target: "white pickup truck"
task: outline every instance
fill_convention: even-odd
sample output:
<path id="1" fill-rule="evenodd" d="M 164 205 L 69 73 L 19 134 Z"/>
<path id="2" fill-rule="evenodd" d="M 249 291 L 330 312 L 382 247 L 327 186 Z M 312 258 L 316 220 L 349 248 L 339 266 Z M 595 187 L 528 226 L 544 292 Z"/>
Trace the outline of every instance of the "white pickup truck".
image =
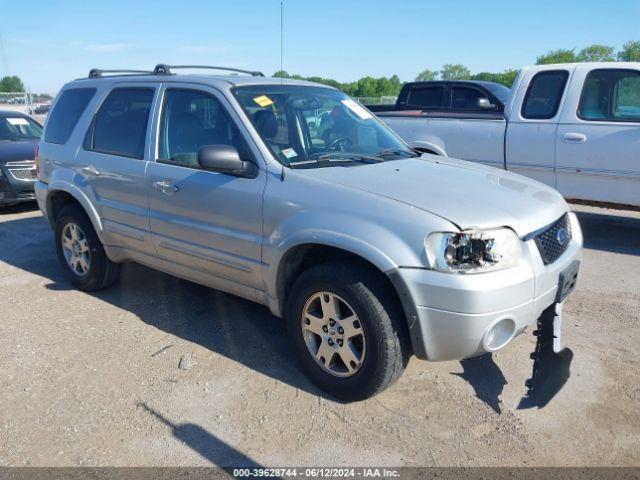
<path id="1" fill-rule="evenodd" d="M 413 147 L 422 151 L 478 162 L 516 172 L 538 180 L 557 189 L 567 198 L 640 206 L 640 63 L 620 63 L 616 62 L 546 65 L 525 67 L 518 74 L 502 113 L 487 114 L 490 98 L 484 99 L 478 88 L 477 109 L 445 111 L 407 105 L 407 109 L 375 113 Z M 424 93 L 429 86 L 422 82 L 420 96 L 432 98 L 438 92 Z M 435 82 L 431 88 L 443 88 Z"/>

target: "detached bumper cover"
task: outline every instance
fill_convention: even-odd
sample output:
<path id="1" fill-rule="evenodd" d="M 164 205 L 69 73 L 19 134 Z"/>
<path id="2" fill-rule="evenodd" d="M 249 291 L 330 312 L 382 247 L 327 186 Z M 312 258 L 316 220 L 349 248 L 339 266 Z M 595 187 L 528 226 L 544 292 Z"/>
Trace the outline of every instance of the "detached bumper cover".
<path id="1" fill-rule="evenodd" d="M 463 359 L 502 348 L 529 326 L 535 326 L 537 320 L 544 310 L 556 302 L 561 273 L 581 258 L 582 237 L 576 217 L 570 213 L 573 237 L 563 254 L 552 263 L 545 265 L 533 238 L 524 243 L 523 261 L 515 268 L 480 274 L 454 274 L 416 268 L 400 268 L 388 273 L 400 295 L 407 316 L 413 349 L 416 357 L 435 361 Z M 512 332 L 506 340 L 493 349 L 490 330 L 499 323 L 506 325 Z"/>

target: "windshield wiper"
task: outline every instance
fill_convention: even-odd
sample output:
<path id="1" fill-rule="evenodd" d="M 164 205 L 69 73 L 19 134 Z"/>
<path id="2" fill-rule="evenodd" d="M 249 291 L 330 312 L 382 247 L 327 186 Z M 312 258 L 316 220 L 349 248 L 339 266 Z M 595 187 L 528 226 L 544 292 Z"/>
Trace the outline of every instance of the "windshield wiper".
<path id="1" fill-rule="evenodd" d="M 369 163 L 367 164 L 384 162 L 384 159 L 378 156 L 336 152 L 337 153 L 325 154 L 318 157 L 319 158 L 298 161 L 289 163 L 289 167 L 293 168 L 314 165 L 322 166 L 325 165 L 330 165 L 334 163 L 351 162 L 356 162 Z"/>
<path id="2" fill-rule="evenodd" d="M 399 148 L 387 148 L 378 153 L 379 156 L 383 157 L 387 155 L 406 155 L 409 157 L 415 158 L 415 157 L 419 156 L 416 152 L 415 150 L 411 149 L 411 151 L 406 150 Z"/>

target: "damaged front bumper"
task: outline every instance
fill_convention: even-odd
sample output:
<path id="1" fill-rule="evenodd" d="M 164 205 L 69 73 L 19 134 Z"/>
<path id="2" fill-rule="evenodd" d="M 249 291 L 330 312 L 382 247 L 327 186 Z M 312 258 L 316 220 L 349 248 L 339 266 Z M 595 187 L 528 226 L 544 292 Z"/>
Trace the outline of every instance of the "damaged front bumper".
<path id="1" fill-rule="evenodd" d="M 560 301 L 559 292 L 563 287 L 568 271 L 576 274 L 581 257 L 582 235 L 575 215 L 570 214 L 572 237 L 563 254 L 552 263 L 545 265 L 533 238 L 523 243 L 523 261 L 514 268 L 478 274 L 454 274 L 415 268 L 400 268 L 387 273 L 400 295 L 407 317 L 414 354 L 419 358 L 434 361 L 462 359 L 502 349 L 529 326 L 535 326 L 542 313 Z"/>

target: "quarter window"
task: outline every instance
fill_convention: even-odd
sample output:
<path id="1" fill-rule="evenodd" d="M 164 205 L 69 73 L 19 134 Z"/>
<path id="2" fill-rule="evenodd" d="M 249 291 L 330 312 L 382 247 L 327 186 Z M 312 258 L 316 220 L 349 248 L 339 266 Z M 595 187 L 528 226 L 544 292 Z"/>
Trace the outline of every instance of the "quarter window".
<path id="1" fill-rule="evenodd" d="M 530 119 L 551 119 L 556 115 L 562 98 L 568 77 L 568 72 L 563 70 L 547 71 L 536 74 L 531 81 L 523 103 L 522 112 L 523 118 Z"/>
<path id="2" fill-rule="evenodd" d="M 444 86 L 434 86 L 432 87 L 418 87 L 411 90 L 408 97 L 407 104 L 413 107 L 417 107 L 425 109 L 436 108 L 441 109 L 444 92 Z"/>
<path id="3" fill-rule="evenodd" d="M 118 88 L 111 91 L 97 113 L 87 139 L 87 149 L 99 152 L 140 159 L 144 159 L 144 150 L 148 120 L 154 94 L 154 88 Z"/>
<path id="4" fill-rule="evenodd" d="M 631 70 L 608 69 L 590 71 L 585 81 L 578 109 L 578 116 L 584 120 L 595 121 L 640 122 L 640 72 Z"/>
<path id="5" fill-rule="evenodd" d="M 212 96 L 202 92 L 188 90 L 168 89 L 165 95 L 161 118 L 159 150 L 159 161 L 166 163 L 174 163 L 184 166 L 198 168 L 197 154 L 200 148 L 206 145 L 226 145 L 235 147 L 243 159 L 251 158 L 247 147 L 236 126 L 218 100 Z"/>
<path id="6" fill-rule="evenodd" d="M 95 88 L 66 89 L 57 100 L 48 120 L 47 127 L 44 136 L 44 141 L 49 143 L 62 144 L 66 143 L 84 111 L 96 92 Z"/>

